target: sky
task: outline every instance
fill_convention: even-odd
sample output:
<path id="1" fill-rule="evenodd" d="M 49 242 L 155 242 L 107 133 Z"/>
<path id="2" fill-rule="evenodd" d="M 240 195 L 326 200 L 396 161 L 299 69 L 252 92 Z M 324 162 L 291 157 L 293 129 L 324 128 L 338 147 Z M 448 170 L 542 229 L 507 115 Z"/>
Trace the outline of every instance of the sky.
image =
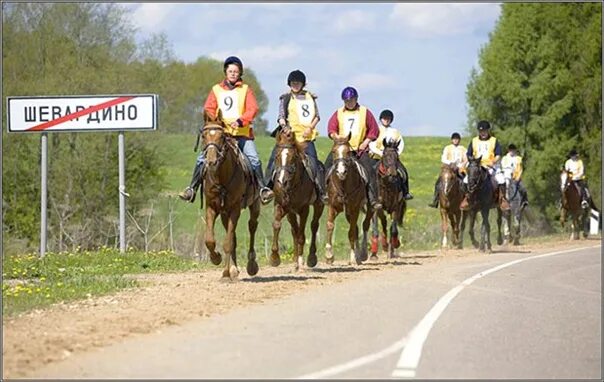
<path id="1" fill-rule="evenodd" d="M 214 3 L 142 3 L 129 5 L 139 41 L 155 33 L 165 33 L 178 60 L 193 62 L 200 56 L 207 56 L 223 61 L 227 56 L 236 55 L 243 61 L 244 67 L 253 69 L 269 99 L 268 111 L 263 117 L 269 120 L 269 128 L 276 125 L 279 95 L 288 90 L 286 80 L 289 73 L 297 68 L 306 74 L 308 90 L 318 95 L 317 103 L 321 120 L 318 126 L 321 135 L 325 135 L 329 118 L 337 108 L 343 105 L 340 96 L 343 87 L 354 86 L 359 93 L 359 103 L 369 108 L 376 118 L 384 108 L 394 112 L 393 126 L 400 130 L 403 136 L 450 136 L 455 130 L 463 134 L 467 124 L 466 87 L 472 67 L 477 67 L 479 50 L 486 42 L 500 14 L 500 4 L 491 3 Z"/>

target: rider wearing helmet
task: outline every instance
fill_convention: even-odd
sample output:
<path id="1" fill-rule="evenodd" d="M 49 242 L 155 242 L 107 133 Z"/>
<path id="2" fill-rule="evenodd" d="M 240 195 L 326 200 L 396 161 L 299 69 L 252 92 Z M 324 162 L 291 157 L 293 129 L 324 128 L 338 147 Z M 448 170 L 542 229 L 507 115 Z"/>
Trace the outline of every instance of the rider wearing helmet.
<path id="1" fill-rule="evenodd" d="M 278 126 L 270 135 L 276 137 L 277 132 L 283 127 L 289 125 L 294 133 L 297 142 L 305 143 L 305 152 L 309 159 L 314 173 L 313 181 L 317 189 L 319 199 L 324 200 L 324 172 L 323 165 L 319 162 L 314 142 L 318 134 L 316 126 L 320 120 L 317 103 L 316 102 L 317 96 L 309 91 L 304 89 L 306 85 L 306 76 L 301 70 L 295 70 L 289 73 L 286 84 L 290 87 L 290 91 L 280 96 L 279 112 L 278 119 Z M 266 174 L 266 182 L 268 186 L 272 188 L 273 182 L 274 163 L 276 152 L 276 145 L 272 151 L 267 167 Z"/>
<path id="2" fill-rule="evenodd" d="M 590 207 L 597 210 L 588 189 L 587 183 L 584 171 L 584 166 L 582 160 L 578 158 L 580 157 L 576 149 L 572 149 L 568 155 L 568 159 L 565 163 L 564 168 L 569 174 L 574 184 L 578 189 L 580 193 L 582 201 L 581 206 L 584 208 Z"/>
<path id="3" fill-rule="evenodd" d="M 461 137 L 459 133 L 455 132 L 451 136 L 451 143 L 444 148 L 441 157 L 441 163 L 447 165 L 454 164 L 457 171 L 457 174 L 460 178 L 462 173 L 465 173 L 465 168 L 467 164 L 467 159 L 466 148 L 460 144 Z M 429 205 L 430 207 L 437 208 L 439 203 L 438 195 L 438 191 L 440 187 L 441 180 L 439 175 L 434 187 L 433 201 Z"/>
<path id="4" fill-rule="evenodd" d="M 476 158 L 481 156 L 481 166 L 487 170 L 493 186 L 497 188 L 499 193 L 499 205 L 502 210 L 509 210 L 510 207 L 506 197 L 505 182 L 499 163 L 502 153 L 501 147 L 496 137 L 490 135 L 490 124 L 487 120 L 482 120 L 477 123 L 478 136 L 474 137 L 468 147 L 467 156 Z M 460 206 L 463 211 L 469 209 L 468 196 L 467 191 Z M 464 179 L 465 184 L 467 181 L 467 175 Z"/>
<path id="5" fill-rule="evenodd" d="M 508 145 L 508 153 L 502 158 L 501 163 L 502 169 L 507 178 L 509 173 L 512 179 L 517 182 L 518 190 L 522 199 L 522 205 L 527 207 L 528 203 L 528 199 L 527 192 L 521 180 L 523 169 L 522 162 L 522 158 L 519 154 L 518 156 L 517 147 L 512 143 Z"/>
<path id="6" fill-rule="evenodd" d="M 384 143 L 384 139 L 395 142 L 398 141 L 398 154 L 401 155 L 404 149 L 404 142 L 403 138 L 398 130 L 390 125 L 392 124 L 394 118 L 393 111 L 386 109 L 380 113 L 379 120 L 380 120 L 379 129 L 379 135 L 377 139 L 369 144 L 370 154 L 370 158 L 372 159 L 374 171 L 377 171 L 378 164 L 383 154 Z M 407 170 L 401 161 L 400 163 L 401 167 L 399 170 L 403 174 L 398 176 L 401 182 L 404 199 L 409 200 L 414 198 L 409 191 L 409 178 Z"/>
<path id="7" fill-rule="evenodd" d="M 352 87 L 345 87 L 341 94 L 344 105 L 333 113 L 328 123 L 328 134 L 329 138 L 333 139 L 337 136 L 347 136 L 350 132 L 351 138 L 349 143 L 358 160 L 365 170 L 368 177 L 367 191 L 369 202 L 374 209 L 381 209 L 381 205 L 378 200 L 377 189 L 376 174 L 372 167 L 372 162 L 369 157 L 368 146 L 370 142 L 375 140 L 379 134 L 379 128 L 374 116 L 369 109 L 363 106 L 358 103 L 358 93 L 356 89 Z M 325 171 L 328 173 L 333 163 L 333 159 L 331 151 L 325 161 Z"/>
<path id="8" fill-rule="evenodd" d="M 265 186 L 261 163 L 254 141 L 254 135 L 252 125 L 253 120 L 259 110 L 255 96 L 251 88 L 242 81 L 243 65 L 239 57 L 231 56 L 224 61 L 223 68 L 225 79 L 219 83 L 213 86 L 205 102 L 204 109 L 214 119 L 219 110 L 226 125 L 225 132 L 235 137 L 239 148 L 247 158 L 255 175 L 260 191 L 260 195 L 263 203 L 268 203 L 273 196 L 272 191 Z M 182 199 L 190 202 L 194 201 L 197 188 L 202 185 L 202 170 L 204 162 L 203 151 L 198 156 L 191 183 L 179 196 Z"/>

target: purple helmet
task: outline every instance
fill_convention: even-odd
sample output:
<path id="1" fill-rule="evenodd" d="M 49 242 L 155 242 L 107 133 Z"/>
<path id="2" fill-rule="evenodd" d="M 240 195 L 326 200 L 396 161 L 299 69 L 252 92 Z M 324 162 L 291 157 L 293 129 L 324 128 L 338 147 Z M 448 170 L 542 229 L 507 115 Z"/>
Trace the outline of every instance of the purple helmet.
<path id="1" fill-rule="evenodd" d="M 341 94 L 341 98 L 345 101 L 348 100 L 352 98 L 358 98 L 358 93 L 356 89 L 352 87 L 347 87 L 345 88 L 344 88 Z"/>

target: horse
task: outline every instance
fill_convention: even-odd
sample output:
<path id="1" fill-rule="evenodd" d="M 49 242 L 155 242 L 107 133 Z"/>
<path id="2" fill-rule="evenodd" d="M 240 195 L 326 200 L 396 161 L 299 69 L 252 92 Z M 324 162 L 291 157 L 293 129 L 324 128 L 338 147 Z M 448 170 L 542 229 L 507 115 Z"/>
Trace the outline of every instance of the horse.
<path id="1" fill-rule="evenodd" d="M 311 223 L 311 241 L 307 265 L 312 268 L 317 264 L 316 245 L 316 239 L 320 218 L 324 210 L 324 206 L 317 192 L 313 181 L 304 164 L 305 156 L 303 144 L 296 143 L 294 134 L 290 127 L 286 126 L 277 134 L 277 144 L 273 193 L 275 194 L 274 203 L 273 240 L 270 262 L 272 266 L 277 266 L 281 263 L 278 244 L 281 225 L 281 219 L 286 215 L 291 227 L 294 245 L 294 255 L 295 271 L 299 270 L 304 267 L 303 252 L 305 241 L 305 232 L 306 224 L 311 204 L 313 208 L 313 215 Z"/>
<path id="2" fill-rule="evenodd" d="M 520 236 L 522 216 L 525 207 L 522 203 L 522 196 L 519 187 L 519 182 L 513 179 L 511 170 L 507 168 L 504 172 L 506 187 L 506 197 L 510 205 L 510 211 L 503 211 L 498 208 L 498 218 L 497 216 L 498 227 L 501 227 L 501 222 L 503 218 L 504 233 L 502 238 L 501 229 L 499 229 L 497 243 L 505 245 L 511 241 L 512 241 L 514 245 L 520 245 Z"/>
<path id="3" fill-rule="evenodd" d="M 350 245 L 350 251 L 349 264 L 355 264 L 360 265 L 367 256 L 367 233 L 369 229 L 373 212 L 371 207 L 367 201 L 367 196 L 365 190 L 365 183 L 361 174 L 362 167 L 353 157 L 354 153 L 349 143 L 351 136 L 350 132 L 346 137 L 335 136 L 331 152 L 334 159 L 333 164 L 326 175 L 327 183 L 328 208 L 327 225 L 326 261 L 330 265 L 334 263 L 334 256 L 332 250 L 332 243 L 333 231 L 335 227 L 334 222 L 338 214 L 343 211 L 349 224 L 348 237 Z M 361 246 L 358 242 L 358 234 L 357 219 L 365 203 L 367 212 L 363 224 L 363 239 Z"/>
<path id="4" fill-rule="evenodd" d="M 487 170 L 480 165 L 481 157 L 475 158 L 469 155 L 467 170 L 466 168 L 468 183 L 468 195 L 469 209 L 462 215 L 461 232 L 462 236 L 465 229 L 466 220 L 469 216 L 470 222 L 469 233 L 473 246 L 483 252 L 492 252 L 492 248 L 490 238 L 490 233 L 489 212 L 491 208 L 499 208 L 498 203 L 498 192 L 495 190 Z M 478 211 L 480 211 L 482 220 L 480 242 L 477 242 L 474 235 L 474 225 Z M 501 231 L 500 221 L 498 221 L 498 230 Z"/>
<path id="5" fill-rule="evenodd" d="M 458 176 L 455 164 L 442 164 L 439 177 L 440 181 L 440 185 L 438 192 L 441 220 L 441 225 L 442 239 L 441 244 L 442 248 L 447 248 L 448 242 L 447 234 L 450 224 L 452 233 L 451 241 L 453 246 L 459 249 L 463 248 L 463 239 L 460 233 L 460 229 L 462 217 L 462 212 L 460 205 L 463 198 L 463 194 L 462 183 Z"/>
<path id="6" fill-rule="evenodd" d="M 585 239 L 588 235 L 588 220 L 589 208 L 582 208 L 581 203 L 581 195 L 579 189 L 574 183 L 568 171 L 562 169 L 560 177 L 560 187 L 562 198 L 560 220 L 562 227 L 564 227 L 567 216 L 570 215 L 571 219 L 571 233 L 570 240 L 578 240 L 581 227 L 583 227 L 583 236 Z"/>
<path id="7" fill-rule="evenodd" d="M 236 229 L 242 208 L 249 208 L 250 215 L 248 223 L 249 235 L 249 246 L 247 258 L 247 274 L 253 277 L 259 270 L 254 249 L 255 237 L 260 211 L 259 191 L 249 164 L 238 149 L 236 141 L 225 132 L 225 126 L 220 114 L 214 119 L 204 112 L 204 126 L 201 133 L 205 146 L 204 150 L 205 164 L 202 175 L 206 207 L 206 220 L 207 228 L 205 238 L 205 244 L 209 252 L 211 262 L 215 265 L 219 265 L 224 257 L 216 249 L 216 241 L 214 235 L 215 218 L 219 215 L 226 232 L 223 245 L 225 255 L 224 269 L 222 275 L 222 281 L 234 281 L 238 278 L 239 272 L 237 265 L 236 248 L 237 244 Z"/>
<path id="8" fill-rule="evenodd" d="M 384 147 L 382 156 L 377 165 L 378 191 L 378 196 L 382 203 L 382 209 L 377 211 L 373 218 L 373 233 L 371 243 L 371 260 L 377 260 L 378 235 L 379 231 L 377 221 L 379 217 L 382 227 L 382 238 L 381 242 L 383 250 L 387 252 L 388 259 L 398 257 L 394 254 L 394 250 L 400 247 L 400 242 L 398 236 L 398 226 L 402 224 L 403 218 L 406 211 L 406 201 L 404 197 L 402 186 L 402 180 L 399 175 L 405 176 L 405 172 L 402 169 L 402 165 L 399 160 L 398 149 L 400 141 L 387 140 L 385 137 L 383 143 Z M 387 218 L 386 213 L 390 215 L 391 220 L 390 233 L 390 242 L 388 242 L 387 233 Z"/>

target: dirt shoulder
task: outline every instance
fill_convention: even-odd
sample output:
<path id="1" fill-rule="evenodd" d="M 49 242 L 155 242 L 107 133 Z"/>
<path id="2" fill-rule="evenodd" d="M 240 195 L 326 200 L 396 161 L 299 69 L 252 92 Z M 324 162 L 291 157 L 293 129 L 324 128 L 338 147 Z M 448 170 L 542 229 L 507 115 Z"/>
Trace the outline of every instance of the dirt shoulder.
<path id="1" fill-rule="evenodd" d="M 404 253 L 402 258 L 389 262 L 384 262 L 382 257 L 376 265 L 371 263 L 357 267 L 352 267 L 338 261 L 334 266 L 326 266 L 321 259 L 317 269 L 295 274 L 291 263 L 275 268 L 261 268 L 257 277 L 251 278 L 245 274 L 245 266 L 241 267 L 242 273 L 238 282 L 226 283 L 219 281 L 221 268 L 196 272 L 136 276 L 145 285 L 140 288 L 125 290 L 115 294 L 66 304 L 57 304 L 43 310 L 37 310 L 3 320 L 3 378 L 17 378 L 26 377 L 34 370 L 46 364 L 64 359 L 76 353 L 118 342 L 125 338 L 159 331 L 168 326 L 181 324 L 189 320 L 218 315 L 231 310 L 301 292 L 310 288 L 322 288 L 333 284 L 364 277 L 375 277 L 376 273 L 411 264 L 422 264 L 452 261 L 461 257 L 488 256 L 473 250 L 456 251 L 452 250 L 445 252 L 437 251 L 410 253 Z M 512 249 L 532 252 L 549 248 L 557 250 L 598 244 L 600 239 L 574 242 L 564 241 L 525 245 Z"/>

